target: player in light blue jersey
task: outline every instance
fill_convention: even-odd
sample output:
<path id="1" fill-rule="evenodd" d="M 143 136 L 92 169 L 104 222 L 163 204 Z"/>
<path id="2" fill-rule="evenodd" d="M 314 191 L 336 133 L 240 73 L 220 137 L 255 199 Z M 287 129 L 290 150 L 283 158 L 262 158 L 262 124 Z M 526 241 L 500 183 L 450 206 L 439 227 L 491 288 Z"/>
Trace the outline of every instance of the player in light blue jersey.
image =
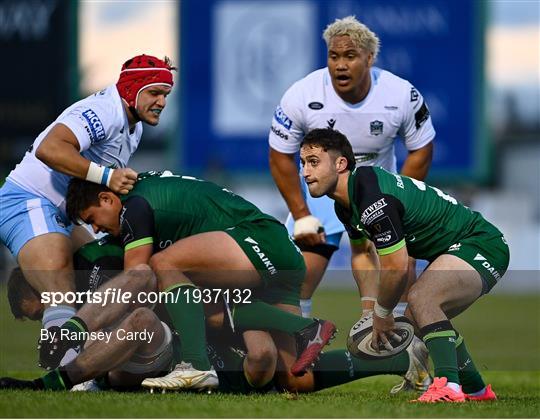
<path id="1" fill-rule="evenodd" d="M 307 272 L 301 291 L 301 312 L 307 316 L 311 313 L 311 297 L 322 278 L 332 255 L 338 248 L 344 229 L 335 214 L 332 201 L 325 197 L 313 198 L 308 194 L 305 182 L 299 178 L 295 158 L 304 135 L 315 128 L 332 128 L 343 132 L 352 144 L 357 166 L 381 166 L 392 172 L 397 173 L 394 145 L 397 135 L 403 139 L 408 155 L 401 169 L 402 174 L 421 180 L 426 176 L 430 165 L 435 134 L 428 108 L 420 92 L 408 81 L 374 66 L 379 49 L 379 39 L 372 31 L 351 15 L 329 25 L 323 34 L 328 50 L 327 67 L 315 71 L 293 84 L 283 96 L 274 114 L 269 135 L 270 153 L 270 168 L 274 179 L 290 211 L 287 227 L 305 256 Z M 375 251 L 371 241 L 362 245 L 350 244 L 355 251 L 354 273 L 362 298 L 363 311 L 372 310 L 376 296 Z M 414 267 L 411 261 L 410 278 L 414 278 Z"/>
<path id="2" fill-rule="evenodd" d="M 132 189 L 138 173 L 127 167 L 130 158 L 137 148 L 142 135 L 142 122 L 152 125 L 157 125 L 173 85 L 172 66 L 168 57 L 163 60 L 147 55 L 139 55 L 124 63 L 118 82 L 70 106 L 38 136 L 22 160 L 10 174 L 0 191 L 0 239 L 10 250 L 16 259 L 29 283 L 39 292 L 70 292 L 74 290 L 72 259 L 72 228 L 65 212 L 65 195 L 70 178 L 75 177 L 106 185 L 117 193 L 126 194 Z M 66 303 L 55 307 L 47 305 L 43 317 L 43 328 L 61 325 L 75 313 L 73 306 Z"/>

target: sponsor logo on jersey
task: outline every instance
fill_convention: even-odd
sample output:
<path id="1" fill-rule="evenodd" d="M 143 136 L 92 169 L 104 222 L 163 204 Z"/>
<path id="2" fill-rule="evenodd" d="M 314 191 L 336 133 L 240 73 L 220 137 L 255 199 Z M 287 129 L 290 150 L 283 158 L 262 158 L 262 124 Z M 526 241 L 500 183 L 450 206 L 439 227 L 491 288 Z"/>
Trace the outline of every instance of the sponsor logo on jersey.
<path id="1" fill-rule="evenodd" d="M 336 122 L 336 120 L 334 119 L 329 119 L 331 120 L 327 120 L 328 128 L 333 129 Z"/>
<path id="2" fill-rule="evenodd" d="M 101 278 L 100 271 L 101 267 L 98 265 L 94 265 L 89 277 L 89 290 L 91 291 L 95 291 L 99 286 L 101 282 Z"/>
<path id="3" fill-rule="evenodd" d="M 280 129 L 276 128 L 272 125 L 271 127 L 271 131 L 276 135 L 285 140 L 287 140 L 289 139 L 288 135 L 282 132 L 281 131 Z"/>
<path id="4" fill-rule="evenodd" d="M 419 96 L 419 94 L 417 90 L 413 87 L 411 87 L 410 96 L 410 102 L 414 102 L 418 100 Z"/>
<path id="5" fill-rule="evenodd" d="M 269 259 L 261 250 L 258 243 L 253 239 L 250 237 L 248 237 L 243 240 L 248 243 L 252 245 L 251 246 L 253 250 L 258 256 L 263 263 L 270 274 L 271 275 L 277 274 L 277 270 L 273 264 Z"/>
<path id="6" fill-rule="evenodd" d="M 308 104 L 308 106 L 309 108 L 315 110 L 319 110 L 323 108 L 325 106 L 322 103 L 318 102 L 312 102 Z"/>
<path id="7" fill-rule="evenodd" d="M 355 161 L 358 163 L 360 163 L 376 159 L 378 157 L 378 153 L 374 152 L 370 153 L 355 153 Z"/>
<path id="8" fill-rule="evenodd" d="M 371 135 L 375 135 L 375 136 L 379 135 L 383 133 L 383 122 L 378 120 L 377 120 L 370 122 L 370 131 Z"/>
<path id="9" fill-rule="evenodd" d="M 58 226 L 62 228 L 66 228 L 66 224 L 63 220 L 59 214 L 55 215 L 55 220 Z"/>
<path id="10" fill-rule="evenodd" d="M 396 106 L 386 106 L 386 105 L 383 107 L 387 110 L 398 110 L 398 107 Z"/>
<path id="11" fill-rule="evenodd" d="M 279 124 L 280 124 L 288 130 L 292 127 L 292 121 L 285 113 L 281 107 L 282 106 L 278 106 L 275 111 L 274 116 L 274 117 Z"/>
<path id="12" fill-rule="evenodd" d="M 397 182 L 396 185 L 399 188 L 404 189 L 404 186 L 402 177 L 400 175 L 394 174 L 395 177 Z"/>
<path id="13" fill-rule="evenodd" d="M 390 241 L 391 239 L 391 234 L 389 234 L 382 236 L 378 236 L 375 238 L 377 243 L 384 243 L 384 244 Z"/>
<path id="14" fill-rule="evenodd" d="M 449 247 L 448 252 L 454 252 L 459 251 L 461 247 L 461 242 L 460 244 L 459 242 L 454 244 Z"/>
<path id="15" fill-rule="evenodd" d="M 88 127 L 90 130 L 90 134 L 89 132 L 91 143 L 95 143 L 105 139 L 106 137 L 105 131 L 102 123 L 98 116 L 90 109 L 89 109 L 81 113 L 88 123 Z"/>
<path id="16" fill-rule="evenodd" d="M 430 116 L 430 112 L 425 103 L 426 102 L 423 102 L 419 109 L 415 114 L 415 123 L 416 129 L 419 129 L 429 117 Z"/>
<path id="17" fill-rule="evenodd" d="M 475 257 L 474 258 L 475 261 L 486 261 L 486 258 L 482 255 L 478 253 L 477 253 Z"/>
<path id="18" fill-rule="evenodd" d="M 382 213 L 381 209 L 388 205 L 387 204 L 385 200 L 385 198 L 381 198 L 366 208 L 362 213 L 361 217 L 361 221 L 364 225 L 366 224 L 366 220 L 377 213 Z"/>

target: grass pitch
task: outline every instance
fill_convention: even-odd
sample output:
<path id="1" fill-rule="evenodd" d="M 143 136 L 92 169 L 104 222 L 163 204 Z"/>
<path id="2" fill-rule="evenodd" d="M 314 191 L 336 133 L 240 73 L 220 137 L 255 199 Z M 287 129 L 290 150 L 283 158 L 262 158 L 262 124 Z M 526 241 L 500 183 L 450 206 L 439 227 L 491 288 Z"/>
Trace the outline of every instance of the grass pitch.
<path id="1" fill-rule="evenodd" d="M 492 383 L 500 399 L 493 403 L 472 403 L 445 405 L 421 405 L 408 403 L 414 394 L 390 396 L 387 391 L 400 379 L 393 376 L 381 376 L 361 380 L 308 395 L 276 394 L 247 396 L 231 395 L 166 394 L 126 393 L 105 392 L 91 393 L 9 391 L 0 391 L 0 416 L 20 418 L 80 417 L 149 418 L 155 417 L 224 418 L 356 418 L 361 417 L 410 418 L 506 418 L 510 417 L 529 418 L 538 417 L 540 412 L 540 295 L 514 296 L 493 295 L 485 297 L 453 322 L 465 337 L 467 344 L 487 382 Z M 3 288 L 0 300 L 0 376 L 7 375 L 28 378 L 39 376 L 40 372 L 36 367 L 37 353 L 34 349 L 40 324 L 27 321 L 22 323 L 12 320 Z M 314 301 L 314 313 L 321 317 L 334 320 L 341 330 L 330 348 L 344 347 L 346 334 L 359 315 L 359 300 L 355 291 L 320 290 Z"/>

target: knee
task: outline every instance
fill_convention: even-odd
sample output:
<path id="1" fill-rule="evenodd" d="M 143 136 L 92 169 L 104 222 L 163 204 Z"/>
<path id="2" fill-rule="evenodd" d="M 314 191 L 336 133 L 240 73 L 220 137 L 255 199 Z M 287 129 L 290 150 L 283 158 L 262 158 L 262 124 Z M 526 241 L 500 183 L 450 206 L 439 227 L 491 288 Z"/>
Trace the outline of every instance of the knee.
<path id="1" fill-rule="evenodd" d="M 129 317 L 130 325 L 131 330 L 135 332 L 151 329 L 152 325 L 157 321 L 159 321 L 157 317 L 153 311 L 147 308 L 142 307 L 136 309 L 131 313 Z"/>
<path id="2" fill-rule="evenodd" d="M 248 363 L 258 367 L 259 369 L 270 368 L 274 369 L 277 362 L 277 351 L 275 346 L 271 346 L 259 346 L 248 351 L 247 358 Z"/>
<path id="3" fill-rule="evenodd" d="M 148 264 L 139 264 L 128 271 L 127 274 L 129 278 L 128 283 L 133 292 L 137 293 L 140 292 L 148 292 L 155 291 L 157 287 L 157 282 L 154 273 Z"/>

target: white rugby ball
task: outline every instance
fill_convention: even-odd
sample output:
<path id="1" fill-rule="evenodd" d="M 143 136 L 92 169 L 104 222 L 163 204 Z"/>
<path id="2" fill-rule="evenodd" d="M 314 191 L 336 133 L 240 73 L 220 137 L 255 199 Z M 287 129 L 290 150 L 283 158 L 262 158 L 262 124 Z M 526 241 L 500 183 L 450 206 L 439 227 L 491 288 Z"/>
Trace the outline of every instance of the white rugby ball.
<path id="1" fill-rule="evenodd" d="M 347 347 L 349 352 L 356 357 L 366 359 L 381 359 L 388 358 L 397 354 L 406 349 L 414 338 L 414 328 L 410 320 L 404 316 L 398 316 L 394 318 L 396 327 L 395 332 L 401 339 L 390 339 L 389 341 L 393 348 L 392 350 L 387 350 L 381 343 L 379 353 L 371 346 L 373 326 L 373 317 L 371 312 L 370 314 L 362 318 L 351 327 L 347 341 Z"/>

